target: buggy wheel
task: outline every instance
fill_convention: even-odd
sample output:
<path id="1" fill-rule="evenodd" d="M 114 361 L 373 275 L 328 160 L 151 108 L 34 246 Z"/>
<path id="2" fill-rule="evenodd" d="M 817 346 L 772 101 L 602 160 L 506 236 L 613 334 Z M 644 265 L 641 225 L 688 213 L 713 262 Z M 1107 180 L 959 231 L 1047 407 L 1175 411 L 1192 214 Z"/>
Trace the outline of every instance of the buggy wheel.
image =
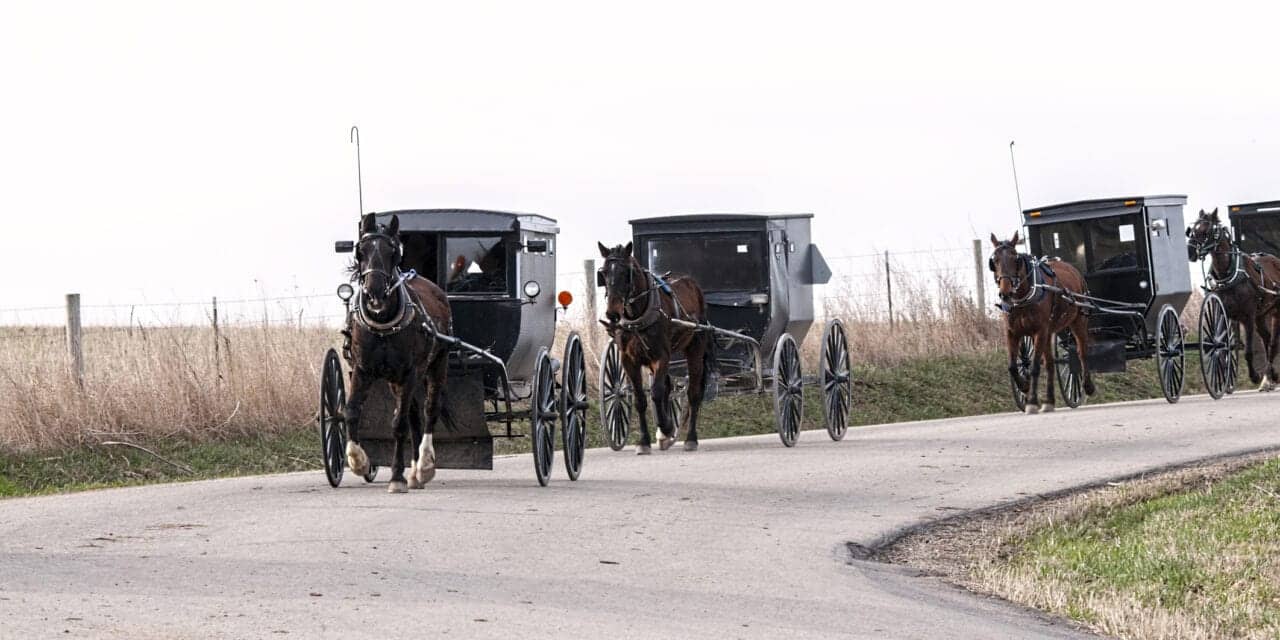
<path id="1" fill-rule="evenodd" d="M 554 425 L 557 415 L 556 387 L 552 363 L 547 349 L 543 347 L 538 356 L 530 402 L 530 419 L 533 443 L 533 457 L 536 476 L 540 485 L 544 486 L 548 484 L 554 456 Z"/>
<path id="2" fill-rule="evenodd" d="M 1059 390 L 1065 404 L 1071 408 L 1078 408 L 1083 401 L 1084 395 L 1082 385 L 1082 373 L 1079 361 L 1076 354 L 1077 350 L 1074 336 L 1068 331 L 1062 331 L 1054 337 L 1054 359 Z"/>
<path id="3" fill-rule="evenodd" d="M 1230 353 L 1230 368 L 1226 380 L 1227 384 L 1224 390 L 1224 394 L 1233 394 L 1236 389 L 1237 377 L 1239 369 L 1239 360 L 1241 351 L 1240 346 L 1240 342 L 1237 338 L 1237 327 L 1236 323 L 1229 323 L 1232 327 L 1231 335 L 1232 339 Z"/>
<path id="4" fill-rule="evenodd" d="M 793 447 L 797 439 L 803 416 L 803 386 L 800 360 L 796 343 L 790 334 L 783 333 L 775 347 L 773 377 L 773 384 L 776 426 L 782 443 L 787 447 Z"/>
<path id="5" fill-rule="evenodd" d="M 321 451 L 327 479 L 331 487 L 337 488 L 342 480 L 345 462 L 346 439 L 344 418 L 346 397 L 342 366 L 336 351 L 330 348 L 324 357 L 317 420 L 321 445 Z"/>
<path id="6" fill-rule="evenodd" d="M 847 431 L 850 410 L 852 382 L 847 338 L 842 323 L 837 319 L 831 319 L 824 329 L 822 340 L 821 369 L 821 383 L 823 391 L 823 410 L 825 426 L 830 437 L 834 442 L 842 440 Z"/>
<path id="7" fill-rule="evenodd" d="M 366 483 L 372 483 L 376 478 L 378 468 L 376 465 L 370 464 L 368 469 L 362 478 Z"/>
<path id="8" fill-rule="evenodd" d="M 1175 403 L 1179 400 L 1185 380 L 1184 369 L 1185 361 L 1184 335 L 1180 324 L 1179 315 L 1172 306 L 1165 305 L 1160 312 L 1157 329 L 1157 366 L 1163 393 L 1168 403 Z"/>
<path id="9" fill-rule="evenodd" d="M 1200 366 L 1206 389 L 1213 399 L 1219 399 L 1223 396 L 1228 386 L 1228 380 L 1235 375 L 1232 359 L 1232 340 L 1230 324 L 1222 301 L 1216 294 L 1210 293 L 1205 298 L 1201 306 L 1198 325 L 1200 349 Z"/>
<path id="10" fill-rule="evenodd" d="M 1036 355 L 1033 339 L 1029 336 L 1023 336 L 1018 343 L 1018 351 L 1015 362 L 1019 378 L 1029 380 L 1031 367 Z M 1028 394 L 1023 392 L 1018 385 L 1017 379 L 1011 374 L 1010 380 L 1013 399 L 1018 410 L 1025 411 Z"/>
<path id="11" fill-rule="evenodd" d="M 634 392 L 622 366 L 620 348 L 616 341 L 611 338 L 600 362 L 600 403 L 601 421 L 606 433 L 610 448 L 616 452 L 627 445 Z"/>
<path id="12" fill-rule="evenodd" d="M 564 355 L 560 401 L 560 411 L 565 467 L 570 480 L 576 481 L 580 474 L 585 454 L 588 396 L 585 363 L 581 338 L 577 332 L 572 332 L 567 340 Z"/>

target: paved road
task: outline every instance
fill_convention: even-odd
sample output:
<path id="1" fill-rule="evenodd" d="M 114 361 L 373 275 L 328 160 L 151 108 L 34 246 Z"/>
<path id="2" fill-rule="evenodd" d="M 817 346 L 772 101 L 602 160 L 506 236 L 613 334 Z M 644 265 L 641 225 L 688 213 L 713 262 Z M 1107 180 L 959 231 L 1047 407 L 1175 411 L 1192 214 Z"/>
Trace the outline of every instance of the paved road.
<path id="1" fill-rule="evenodd" d="M 1279 396 L 1243 392 L 1219 402 L 1193 396 L 1172 407 L 1161 401 L 1095 407 L 1031 417 L 1007 415 L 877 426 L 852 430 L 844 443 L 831 443 L 822 432 L 805 432 L 797 448 L 784 449 L 773 436 L 707 441 L 697 454 L 674 450 L 649 457 L 592 450 L 582 480 L 572 484 L 559 475 L 547 489 L 537 488 L 527 455 L 499 459 L 493 472 L 444 471 L 426 491 L 397 496 L 357 481 L 331 491 L 319 472 L 114 490 L 0 502 L 0 637 L 240 638 L 249 637 L 590 638 L 820 638 L 839 637 L 1068 638 L 1081 636 L 1067 626 L 991 600 L 971 596 L 900 568 L 848 559 L 846 542 L 870 544 L 904 527 L 966 510 L 1208 456 L 1280 445 Z"/>

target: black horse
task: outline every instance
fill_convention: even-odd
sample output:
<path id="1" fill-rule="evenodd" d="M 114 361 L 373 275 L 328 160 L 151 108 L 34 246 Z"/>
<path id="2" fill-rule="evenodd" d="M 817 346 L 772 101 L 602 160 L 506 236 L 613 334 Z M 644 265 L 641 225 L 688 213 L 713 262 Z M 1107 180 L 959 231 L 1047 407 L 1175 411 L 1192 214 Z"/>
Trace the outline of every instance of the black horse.
<path id="1" fill-rule="evenodd" d="M 369 459 L 359 444 L 361 409 L 373 382 L 387 380 L 398 400 L 394 460 L 389 490 L 393 494 L 421 488 L 435 476 L 435 455 L 431 437 L 441 413 L 440 397 L 447 376 L 447 347 L 436 335 L 451 333 L 451 310 L 445 293 L 429 280 L 399 271 L 402 254 L 398 217 L 394 216 L 385 227 L 377 224 L 373 213 L 363 216 L 351 271 L 358 288 L 349 335 L 352 359 L 352 389 L 345 416 L 349 439 L 347 450 L 348 465 L 356 475 L 368 470 Z M 404 448 L 409 431 L 412 435 L 413 465 L 407 483 L 404 474 Z M 423 410 L 426 414 L 424 437 Z"/>
<path id="2" fill-rule="evenodd" d="M 666 450 L 675 442 L 677 425 L 673 424 L 670 397 L 672 386 L 669 368 L 673 353 L 682 351 L 686 358 L 689 383 L 687 392 L 689 411 L 684 450 L 695 451 L 698 447 L 697 421 L 706 385 L 714 365 L 714 336 L 710 332 L 675 323 L 673 319 L 699 324 L 707 324 L 706 302 L 701 288 L 691 277 L 678 275 L 662 280 L 642 267 L 632 254 L 632 243 L 611 249 L 598 242 L 604 264 L 599 273 L 599 280 L 606 290 L 606 321 L 601 320 L 620 347 L 621 361 L 635 392 L 635 406 L 638 413 L 641 433 L 638 454 L 651 454 L 651 441 L 647 421 L 642 368 L 649 368 L 653 379 L 652 394 L 660 433 L 659 449 Z"/>
<path id="3" fill-rule="evenodd" d="M 1280 259 L 1266 254 L 1246 255 L 1236 247 L 1229 229 L 1220 222 L 1217 209 L 1210 213 L 1201 210 L 1197 219 L 1187 230 L 1189 261 L 1196 262 L 1207 257 L 1211 259 L 1207 286 L 1220 297 L 1229 319 L 1242 325 L 1245 338 L 1246 360 L 1251 381 L 1259 386 L 1259 391 L 1272 391 L 1280 380 L 1277 376 L 1276 360 L 1280 355 Z"/>

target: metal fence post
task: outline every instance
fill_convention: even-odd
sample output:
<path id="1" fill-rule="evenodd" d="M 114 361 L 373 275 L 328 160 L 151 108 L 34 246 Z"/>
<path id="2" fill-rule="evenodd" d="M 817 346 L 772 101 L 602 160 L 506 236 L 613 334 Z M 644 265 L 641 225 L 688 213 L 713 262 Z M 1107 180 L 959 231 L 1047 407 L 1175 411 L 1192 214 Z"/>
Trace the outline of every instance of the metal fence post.
<path id="1" fill-rule="evenodd" d="M 973 239 L 973 253 L 975 273 L 975 291 L 976 307 L 981 311 L 985 309 L 985 277 L 983 266 L 983 259 L 982 242 L 978 239 Z"/>
<path id="2" fill-rule="evenodd" d="M 84 361 L 82 347 L 82 331 L 80 294 L 66 294 L 66 304 L 67 324 L 66 331 L 68 348 L 70 357 L 71 373 L 78 386 L 83 390 L 84 384 Z"/>
<path id="3" fill-rule="evenodd" d="M 884 253 L 884 260 L 886 280 L 886 291 L 888 307 L 889 325 L 892 330 L 894 326 L 893 299 L 892 294 L 891 271 L 889 252 L 887 249 Z"/>

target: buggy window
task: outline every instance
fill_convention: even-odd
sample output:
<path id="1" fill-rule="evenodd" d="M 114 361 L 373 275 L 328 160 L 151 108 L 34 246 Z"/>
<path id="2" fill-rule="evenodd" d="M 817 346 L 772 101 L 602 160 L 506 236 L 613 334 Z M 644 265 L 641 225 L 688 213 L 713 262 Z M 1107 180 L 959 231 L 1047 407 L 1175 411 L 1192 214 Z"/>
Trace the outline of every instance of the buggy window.
<path id="1" fill-rule="evenodd" d="M 755 291 L 767 289 L 765 265 L 767 249 L 759 235 L 753 234 L 706 235 L 686 235 L 652 238 L 647 243 L 649 268 L 658 275 L 667 272 L 690 275 L 695 278 L 705 291 Z"/>
<path id="2" fill-rule="evenodd" d="M 499 236 L 471 236 L 469 237 L 446 237 L 445 248 L 446 292 L 451 293 L 507 293 L 506 272 L 506 245 Z"/>
<path id="3" fill-rule="evenodd" d="M 1236 235 L 1241 250 L 1250 253 L 1262 252 L 1280 256 L 1280 215 L 1258 215 L 1234 220 L 1233 225 L 1236 230 Z"/>
<path id="4" fill-rule="evenodd" d="M 1045 257 L 1057 257 L 1075 267 L 1083 273 L 1085 269 L 1086 257 L 1086 243 L 1084 229 L 1077 223 L 1058 223 L 1034 227 L 1035 232 L 1039 234 L 1039 253 Z"/>
<path id="5" fill-rule="evenodd" d="M 1092 271 L 1100 271 L 1112 269 L 1130 269 L 1139 267 L 1135 238 L 1133 217 L 1128 216 L 1104 218 L 1089 221 L 1089 231 L 1093 246 Z"/>

